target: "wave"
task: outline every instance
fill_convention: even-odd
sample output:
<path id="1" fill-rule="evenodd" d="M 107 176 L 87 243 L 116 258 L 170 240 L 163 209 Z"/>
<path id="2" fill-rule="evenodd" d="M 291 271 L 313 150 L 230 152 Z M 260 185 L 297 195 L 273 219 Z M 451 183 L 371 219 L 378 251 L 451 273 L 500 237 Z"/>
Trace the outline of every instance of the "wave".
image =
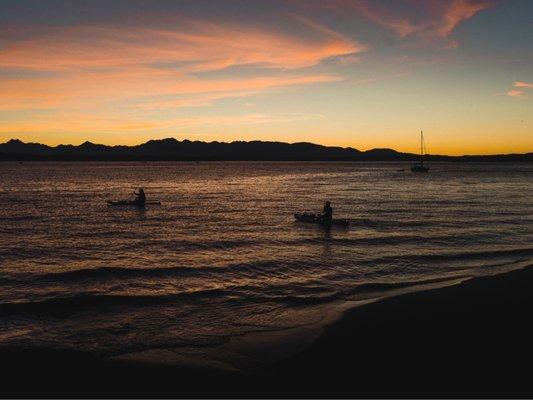
<path id="1" fill-rule="evenodd" d="M 224 266 L 217 267 L 213 266 L 199 267 L 178 266 L 166 267 L 142 268 L 112 267 L 104 267 L 80 269 L 75 270 L 40 274 L 24 273 L 6 274 L 0 278 L 0 282 L 6 282 L 19 281 L 26 282 L 30 281 L 34 282 L 65 282 L 74 281 L 97 280 L 139 278 L 152 278 L 182 276 L 200 276 L 215 273 L 221 273 L 233 271 L 246 272 L 251 272 L 259 270 L 265 270 L 267 271 L 280 266 L 281 262 L 269 261 L 264 262 L 231 264 Z"/>
<path id="2" fill-rule="evenodd" d="M 450 242 L 462 240 L 456 235 L 404 235 L 348 238 L 342 237 L 338 237 L 334 238 L 330 237 L 304 238 L 292 239 L 272 239 L 254 240 L 246 239 L 224 240 L 200 241 L 168 240 L 157 240 L 143 241 L 143 245 L 149 247 L 155 245 L 171 250 L 179 249 L 184 251 L 197 250 L 217 250 L 232 249 L 251 246 L 262 246 L 266 247 L 279 245 L 294 246 L 310 244 L 358 245 L 393 245 L 413 242 L 414 243 L 437 241 L 442 242 Z M 482 232 L 478 233 L 469 233 L 468 240 L 481 239 L 491 236 L 491 232 Z M 132 248 L 138 249 L 140 244 L 136 243 L 131 245 Z"/>
<path id="3" fill-rule="evenodd" d="M 88 268 L 40 274 L 30 273 L 4 273 L 0 277 L 0 283 L 9 284 L 19 282 L 35 284 L 44 283 L 65 283 L 76 282 L 137 279 L 188 277 L 192 276 L 202 278 L 206 278 L 215 274 L 237 274 L 241 276 L 252 276 L 256 278 L 265 275 L 276 275 L 324 267 L 324 261 L 320 259 L 313 260 L 307 259 L 300 262 L 291 262 L 287 260 L 279 260 L 275 259 L 248 263 L 238 263 L 219 266 L 205 266 L 199 267 L 179 266 L 144 268 L 112 267 L 106 267 Z M 504 263 L 525 261 L 533 257 L 533 248 L 504 250 L 450 253 L 426 254 L 411 254 L 395 255 L 365 259 L 357 261 L 357 265 L 372 266 L 402 264 L 408 262 L 416 263 L 439 262 L 437 263 L 478 260 L 497 260 L 503 258 L 515 258 Z M 335 243 L 358 243 L 359 239 L 335 239 Z M 319 241 L 321 244 L 329 239 L 303 239 L 302 243 Z M 391 241 L 391 244 L 400 244 L 403 239 L 398 237 L 397 242 Z M 373 239 L 363 239 L 364 243 L 371 243 Z"/>
<path id="4" fill-rule="evenodd" d="M 320 238 L 308 238 L 289 241 L 281 241 L 279 242 L 287 245 L 310 244 L 323 244 L 346 245 L 374 245 L 378 246 L 389 245 L 394 245 L 410 243 L 423 243 L 436 242 L 461 242 L 465 240 L 454 235 L 436 235 L 432 236 L 422 235 L 396 235 L 394 236 L 358 237 L 352 238 L 345 238 L 341 237 L 335 238 L 326 237 Z M 476 234 L 469 234 L 468 240 L 478 239 L 480 240 L 487 237 L 490 237 L 491 233 L 483 232 Z"/>
<path id="5" fill-rule="evenodd" d="M 161 277 L 172 275 L 178 275 L 183 276 L 214 271 L 222 268 L 213 267 L 207 268 L 179 267 L 138 268 L 114 267 L 100 267 L 96 268 L 80 269 L 75 270 L 42 274 L 18 274 L 10 276 L 6 276 L 0 279 L 6 281 L 24 281 L 33 280 L 43 282 L 47 281 L 54 282 L 80 281 L 91 280 L 103 280 L 117 278 L 125 279 L 126 278 L 138 278 Z"/>
<path id="6" fill-rule="evenodd" d="M 426 285 L 453 281 L 459 279 L 470 278 L 472 275 L 455 275 L 457 276 L 437 277 L 439 278 L 426 279 L 410 281 L 390 282 L 377 282 L 365 283 L 358 286 L 357 289 L 353 290 L 350 294 L 362 293 L 365 292 L 388 291 L 422 285 Z"/>
<path id="7" fill-rule="evenodd" d="M 270 300 L 282 301 L 293 306 L 317 304 L 329 302 L 336 300 L 352 298 L 354 295 L 377 293 L 381 294 L 395 290 L 408 288 L 422 285 L 426 285 L 450 282 L 471 277 L 471 275 L 457 275 L 427 279 L 393 282 L 368 282 L 359 284 L 347 290 L 343 291 L 315 296 L 297 295 L 291 295 L 279 297 L 269 297 Z"/>
<path id="8" fill-rule="evenodd" d="M 226 291 L 219 289 L 205 289 L 192 292 L 184 292 L 176 294 L 156 295 L 135 295 L 131 296 L 107 294 L 82 293 L 71 296 L 50 298 L 42 300 L 0 303 L 0 313 L 5 314 L 45 313 L 56 314 L 62 314 L 78 312 L 88 308 L 97 308 L 115 306 L 142 307 L 152 305 L 158 305 L 166 303 L 173 303 L 188 299 L 197 301 L 198 299 L 203 297 L 211 299 L 218 297 L 222 297 L 228 294 Z"/>
<path id="9" fill-rule="evenodd" d="M 185 251 L 198 250 L 209 250 L 214 249 L 218 250 L 225 249 L 232 249 L 260 244 L 263 242 L 255 240 L 242 239 L 230 240 L 195 241 L 179 240 L 155 240 L 144 240 L 132 243 L 133 244 L 122 247 L 122 250 L 133 249 L 139 250 L 139 246 L 145 247 L 156 246 L 170 250 L 175 250 L 177 249 Z"/>
<path id="10" fill-rule="evenodd" d="M 251 240 L 219 240 L 198 242 L 177 240 L 137 240 L 130 235 L 129 239 L 134 239 L 125 245 L 120 245 L 116 251 L 120 252 L 132 250 L 138 251 L 143 249 L 150 250 L 155 246 L 159 249 L 174 251 L 178 250 L 183 251 L 208 250 L 226 250 L 255 245 L 262 242 Z M 18 244 L 0 250 L 0 257 L 16 259 L 35 259 L 52 254 L 51 249 L 43 245 L 38 245 L 31 247 Z M 52 249 L 53 254 L 59 258 L 67 258 L 70 260 L 84 260 L 88 258 L 94 259 L 93 248 L 83 249 L 80 245 L 75 249 L 71 246 L 62 244 Z M 114 234 L 104 233 L 93 234 L 96 237 L 106 237 Z M 20 229 L 18 228 L 17 233 L 20 233 Z"/>
<path id="11" fill-rule="evenodd" d="M 283 293 L 272 295 L 267 290 L 264 294 L 258 293 L 254 294 L 239 287 L 229 289 L 203 289 L 194 291 L 159 295 L 129 295 L 90 293 L 82 293 L 70 296 L 57 297 L 40 300 L 35 300 L 0 303 L 0 314 L 35 314 L 42 313 L 54 315 L 61 315 L 73 313 L 92 308 L 117 307 L 144 307 L 155 305 L 171 304 L 175 305 L 186 302 L 206 300 L 223 299 L 230 296 L 232 303 L 240 301 L 249 303 L 269 301 L 294 306 L 325 303 L 363 293 L 383 292 L 420 285 L 444 282 L 461 278 L 469 277 L 467 274 L 462 276 L 444 277 L 431 279 L 396 282 L 367 282 L 356 285 L 348 290 L 325 293 L 312 292 L 305 295 L 305 287 L 302 295 Z"/>
<path id="12" fill-rule="evenodd" d="M 15 222 L 28 221 L 32 221 L 42 219 L 44 218 L 39 216 L 25 215 L 21 215 L 19 216 L 4 216 L 0 217 L 0 221 L 5 222 L 3 221 Z"/>
<path id="13" fill-rule="evenodd" d="M 417 286 L 445 283 L 473 277 L 473 274 L 452 275 L 426 279 L 415 279 L 406 281 L 390 282 L 363 282 L 345 290 L 332 291 L 327 288 L 299 288 L 303 294 L 292 294 L 290 290 L 281 290 L 280 295 L 272 295 L 270 290 L 258 291 L 246 286 L 211 289 L 202 289 L 186 292 L 156 295 L 130 295 L 91 293 L 82 293 L 70 296 L 50 298 L 42 300 L 35 300 L 0 303 L 0 313 L 6 315 L 28 314 L 67 315 L 93 308 L 101 309 L 108 307 L 147 307 L 155 305 L 166 305 L 177 306 L 192 302 L 197 306 L 199 301 L 225 300 L 230 299 L 233 304 L 240 302 L 252 305 L 256 303 L 273 302 L 280 303 L 294 307 L 327 303 L 335 301 L 352 299 L 358 295 L 382 296 L 393 290 L 413 288 Z M 100 268 L 93 270 L 71 271 L 63 274 L 86 274 L 90 273 L 99 274 L 111 271 L 128 274 L 140 271 L 131 269 Z M 156 270 L 142 270 L 142 273 L 164 272 Z M 166 268 L 166 273 L 176 268 Z M 505 265 L 501 263 L 493 266 Z"/>
<path id="14" fill-rule="evenodd" d="M 520 249 L 511 249 L 503 250 L 485 251 L 450 253 L 426 254 L 412 254 L 397 256 L 388 256 L 365 261 L 365 263 L 392 263 L 396 261 L 417 261 L 421 262 L 428 261 L 443 262 L 448 261 L 477 260 L 492 259 L 506 257 L 533 257 L 533 248 L 522 248 Z"/>

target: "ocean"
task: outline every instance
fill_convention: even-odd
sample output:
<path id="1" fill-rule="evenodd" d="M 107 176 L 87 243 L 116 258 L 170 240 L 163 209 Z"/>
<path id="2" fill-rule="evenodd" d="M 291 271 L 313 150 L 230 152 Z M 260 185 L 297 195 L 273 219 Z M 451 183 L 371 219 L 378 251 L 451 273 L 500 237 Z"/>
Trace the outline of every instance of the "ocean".
<path id="1" fill-rule="evenodd" d="M 0 346 L 23 348 L 32 347 L 79 350 L 110 358 L 154 349 L 183 348 L 216 348 L 231 340 L 255 333 L 276 332 L 327 323 L 332 310 L 362 300 L 375 299 L 403 291 L 414 291 L 429 285 L 445 285 L 475 276 L 495 274 L 531 264 L 533 257 L 533 163 L 432 163 L 429 174 L 411 174 L 408 163 L 354 162 L 148 162 L 32 162 L 18 163 L 0 162 Z M 293 213 L 305 211 L 320 212 L 325 200 L 331 201 L 335 218 L 349 218 L 350 229 L 295 222 Z M 145 208 L 107 206 L 106 200 L 130 199 L 135 188 L 144 187 L 148 199 L 162 202 Z"/>

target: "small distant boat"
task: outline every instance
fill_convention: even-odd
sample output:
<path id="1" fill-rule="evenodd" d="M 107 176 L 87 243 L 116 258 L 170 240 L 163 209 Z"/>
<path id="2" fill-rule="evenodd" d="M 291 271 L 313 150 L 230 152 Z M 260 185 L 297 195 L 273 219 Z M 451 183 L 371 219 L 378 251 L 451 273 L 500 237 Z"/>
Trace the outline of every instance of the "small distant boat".
<path id="1" fill-rule="evenodd" d="M 420 161 L 415 163 L 411 166 L 411 171 L 414 172 L 427 172 L 429 171 L 429 167 L 424 165 L 423 162 L 424 157 L 426 153 L 426 149 L 422 130 L 421 132 L 420 143 Z"/>

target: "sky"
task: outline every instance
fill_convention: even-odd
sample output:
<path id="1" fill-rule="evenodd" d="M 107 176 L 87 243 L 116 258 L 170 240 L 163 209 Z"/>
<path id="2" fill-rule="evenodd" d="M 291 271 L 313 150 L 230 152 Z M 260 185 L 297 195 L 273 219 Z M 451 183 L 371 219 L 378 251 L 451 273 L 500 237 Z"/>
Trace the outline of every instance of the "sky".
<path id="1" fill-rule="evenodd" d="M 429 153 L 459 155 L 533 152 L 533 0 L 509 0 L 177 0 L 0 0 L 0 143 L 13 138 L 52 145 L 87 142 L 136 145 L 151 139 L 170 138 L 208 141 L 269 140 L 288 142 L 307 142 L 355 148 L 362 150 L 385 147 L 410 152 L 418 151 L 419 132 L 423 129 Z"/>

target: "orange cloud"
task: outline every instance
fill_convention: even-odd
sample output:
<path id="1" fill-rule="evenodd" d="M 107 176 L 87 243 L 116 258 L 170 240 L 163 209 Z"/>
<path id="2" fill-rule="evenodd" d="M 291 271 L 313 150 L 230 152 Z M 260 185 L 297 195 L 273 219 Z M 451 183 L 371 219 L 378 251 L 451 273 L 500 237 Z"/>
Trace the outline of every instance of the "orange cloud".
<path id="1" fill-rule="evenodd" d="M 246 97 L 259 94 L 269 90 L 332 82 L 340 80 L 339 76 L 322 74 L 294 75 L 242 78 L 205 80 L 181 75 L 170 72 L 155 73 L 151 70 L 131 69 L 132 70 L 91 73 L 69 73 L 45 79 L 8 79 L 0 80 L 3 90 L 0 96 L 0 110 L 45 109 L 64 108 L 79 109 L 102 106 L 110 104 L 116 105 L 121 102 L 127 102 L 131 108 L 168 108 L 206 106 L 215 101 L 227 98 Z"/>
<path id="2" fill-rule="evenodd" d="M 507 93 L 508 96 L 512 97 L 519 98 L 524 96 L 524 91 L 520 90 L 509 90 Z"/>
<path id="3" fill-rule="evenodd" d="M 412 18 L 408 17 L 401 18 L 392 14 L 381 14 L 367 5 L 367 15 L 371 17 L 373 16 L 375 21 L 392 30 L 402 37 L 412 34 L 417 34 L 427 40 L 440 39 L 447 39 L 456 27 L 462 22 L 471 18 L 478 12 L 490 7 L 491 3 L 487 1 L 463 0 L 453 0 L 449 1 L 431 0 L 426 3 L 425 16 L 423 20 L 417 23 Z"/>
<path id="4" fill-rule="evenodd" d="M 311 73 L 304 69 L 319 64 L 322 60 L 351 55 L 363 51 L 364 47 L 323 26 L 302 20 L 303 28 L 309 30 L 312 39 L 284 34 L 275 31 L 255 27 L 196 22 L 187 20 L 174 29 L 162 29 L 102 26 L 40 26 L 26 27 L 31 34 L 20 35 L 23 27 L 0 27 L 4 45 L 0 57 L 0 68 L 19 72 L 17 77 L 1 76 L 0 110 L 8 110 L 70 108 L 79 110 L 108 104 L 133 103 L 137 106 L 144 104 L 148 107 L 204 106 L 225 98 L 250 96 L 274 88 L 293 87 L 339 80 L 339 76 Z M 227 67 L 261 67 L 263 71 L 250 72 L 242 77 L 236 72 L 229 78 L 206 77 L 199 72 L 218 71 Z"/>
<path id="5" fill-rule="evenodd" d="M 514 87 L 519 87 L 524 88 L 533 89 L 533 83 L 530 83 L 522 81 L 517 81 L 515 82 L 514 83 Z"/>
<path id="6" fill-rule="evenodd" d="M 508 96 L 516 98 L 521 98 L 525 97 L 526 92 L 522 89 L 533 89 L 533 83 L 526 82 L 522 81 L 515 81 L 513 85 L 515 87 L 521 89 L 512 89 L 504 93 Z"/>
<path id="7" fill-rule="evenodd" d="M 19 40 L 5 46 L 0 57 L 0 67 L 55 71 L 78 70 L 166 65 L 174 66 L 176 71 L 185 73 L 217 70 L 233 66 L 252 65 L 260 65 L 268 67 L 293 69 L 312 66 L 329 57 L 356 53 L 364 50 L 362 46 L 334 32 L 308 24 L 319 36 L 309 40 L 246 26 L 220 25 L 197 22 L 185 22 L 173 30 L 124 27 L 120 28 L 96 26 L 34 27 L 35 37 L 24 40 Z"/>
<path id="8" fill-rule="evenodd" d="M 345 13 L 351 10 L 362 15 L 371 21 L 393 32 L 401 38 L 415 36 L 427 42 L 444 41 L 450 46 L 456 46 L 455 42 L 449 40 L 449 36 L 460 23 L 469 19 L 479 12 L 488 8 L 493 4 L 493 0 L 408 0 L 404 2 L 380 2 L 373 0 L 332 0 L 322 3 L 318 6 Z M 301 1 L 302 5 L 307 3 Z"/>
<path id="9" fill-rule="evenodd" d="M 434 24 L 433 30 L 436 35 L 443 38 L 448 37 L 457 26 L 462 22 L 471 18 L 479 12 L 490 7 L 492 3 L 487 1 L 459 0 L 454 0 L 443 6 L 444 2 L 440 1 L 434 3 L 437 8 L 442 10 L 440 13 L 441 17 L 440 21 Z"/>
<path id="10" fill-rule="evenodd" d="M 186 94 L 192 94 L 185 99 L 155 100 L 139 100 L 140 108 L 169 108 L 210 106 L 214 101 L 231 98 L 240 98 L 252 96 L 269 90 L 320 83 L 339 81 L 340 77 L 331 75 L 308 75 L 309 76 L 286 77 L 261 77 L 242 80 L 220 81 L 204 83 L 199 81 L 194 85 L 186 85 L 180 88 L 176 88 L 175 95 Z"/>

